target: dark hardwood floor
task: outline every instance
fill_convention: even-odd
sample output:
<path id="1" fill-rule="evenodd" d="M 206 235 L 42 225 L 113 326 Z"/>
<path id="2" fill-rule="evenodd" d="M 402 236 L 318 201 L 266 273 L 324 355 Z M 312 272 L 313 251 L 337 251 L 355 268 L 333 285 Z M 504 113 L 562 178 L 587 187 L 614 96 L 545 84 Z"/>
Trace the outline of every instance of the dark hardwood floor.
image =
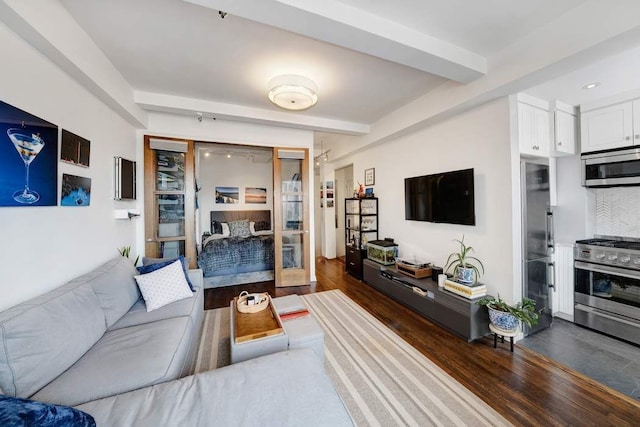
<path id="1" fill-rule="evenodd" d="M 344 272 L 344 264 L 338 260 L 318 258 L 316 264 L 317 283 L 311 286 L 276 288 L 272 282 L 205 291 L 205 308 L 228 306 L 230 300 L 242 290 L 255 291 L 268 291 L 271 295 L 280 296 L 293 293 L 304 294 L 334 289 L 339 289 L 395 332 L 454 378 L 516 425 L 545 426 L 640 426 L 640 406 L 632 399 L 545 357 L 517 344 L 514 353 L 510 353 L 508 342 L 494 350 L 492 338 L 488 337 L 473 343 L 469 343 L 417 314 Z"/>

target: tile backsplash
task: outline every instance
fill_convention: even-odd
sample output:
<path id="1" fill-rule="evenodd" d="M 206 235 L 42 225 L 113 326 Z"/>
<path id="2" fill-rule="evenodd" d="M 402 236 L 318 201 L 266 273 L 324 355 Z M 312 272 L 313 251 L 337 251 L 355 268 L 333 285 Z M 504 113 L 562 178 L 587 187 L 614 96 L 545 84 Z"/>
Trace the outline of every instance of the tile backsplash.
<path id="1" fill-rule="evenodd" d="M 640 187 L 616 187 L 612 188 L 596 189 L 596 225 L 595 234 L 601 235 L 640 238 Z"/>

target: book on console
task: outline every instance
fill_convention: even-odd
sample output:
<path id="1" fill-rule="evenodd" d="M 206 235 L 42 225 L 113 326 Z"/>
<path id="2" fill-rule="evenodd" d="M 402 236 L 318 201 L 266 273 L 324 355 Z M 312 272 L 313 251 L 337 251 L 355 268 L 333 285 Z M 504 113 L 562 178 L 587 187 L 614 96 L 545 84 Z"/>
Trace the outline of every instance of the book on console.
<path id="1" fill-rule="evenodd" d="M 301 310 L 295 311 L 280 315 L 280 319 L 283 321 L 295 319 L 308 316 L 310 315 L 309 311 L 306 309 Z"/>
<path id="2" fill-rule="evenodd" d="M 487 286 L 482 283 L 478 282 L 472 283 L 464 283 L 456 280 L 452 278 L 448 278 L 447 277 L 446 282 L 456 283 L 455 284 L 468 288 L 482 288 Z"/>
<path id="3" fill-rule="evenodd" d="M 446 280 L 444 286 L 445 289 L 452 292 L 464 297 L 471 299 L 484 296 L 488 293 L 485 285 L 478 286 L 471 288 L 457 282 L 449 280 Z"/>
<path id="4" fill-rule="evenodd" d="M 445 286 L 445 288 L 444 289 L 459 296 L 463 297 L 467 299 L 475 299 L 480 298 L 487 295 L 486 291 L 477 293 L 472 293 L 472 294 L 452 288 Z"/>

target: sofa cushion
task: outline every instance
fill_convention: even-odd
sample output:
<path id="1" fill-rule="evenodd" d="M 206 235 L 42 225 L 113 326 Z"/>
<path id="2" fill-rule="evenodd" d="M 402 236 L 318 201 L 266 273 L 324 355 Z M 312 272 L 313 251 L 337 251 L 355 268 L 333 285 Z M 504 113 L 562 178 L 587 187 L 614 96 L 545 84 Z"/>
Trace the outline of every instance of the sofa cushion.
<path id="1" fill-rule="evenodd" d="M 353 426 L 351 419 L 318 358 L 309 348 L 273 354 L 167 383 L 84 404 L 77 408 L 93 415 L 99 425 L 145 427 L 171 424 L 178 426 L 213 425 L 228 426 Z"/>
<path id="2" fill-rule="evenodd" d="M 0 387 L 6 395 L 21 397 L 29 397 L 70 367 L 101 338 L 106 329 L 105 316 L 98 298 L 91 287 L 78 283 L 72 282 L 0 313 Z"/>
<path id="3" fill-rule="evenodd" d="M 107 328 L 113 324 L 127 312 L 140 297 L 140 293 L 133 277 L 138 274 L 131 260 L 122 256 L 118 256 L 88 273 L 75 279 L 71 283 L 79 284 L 86 283 L 90 284 L 98 298 L 101 306 L 105 314 Z"/>
<path id="4" fill-rule="evenodd" d="M 204 309 L 204 295 L 203 288 L 196 287 L 192 298 L 188 298 L 177 301 L 150 312 L 146 312 L 146 306 L 143 300 L 138 301 L 122 318 L 107 330 L 112 330 L 153 322 L 160 320 L 176 317 L 188 316 L 192 318 L 195 324 L 203 315 Z"/>
<path id="5" fill-rule="evenodd" d="M 138 273 L 142 274 L 146 274 L 155 271 L 164 267 L 176 261 L 176 260 L 180 260 L 184 273 L 187 282 L 192 291 L 194 290 L 194 286 L 190 279 L 188 272 L 188 262 L 186 258 L 182 255 L 179 257 L 166 260 L 162 260 L 154 263 L 150 263 L 144 264 L 137 268 Z"/>
<path id="6" fill-rule="evenodd" d="M 72 406 L 92 400 L 110 396 L 178 378 L 183 370 L 183 365 L 189 363 L 187 357 L 194 329 L 190 317 L 179 317 L 107 332 L 96 344 L 69 369 L 30 398 L 42 401 Z"/>
<path id="7" fill-rule="evenodd" d="M 26 399 L 4 396 L 0 395 L 0 424 L 4 427 L 21 427 L 28 426 L 51 427 L 95 427 L 96 423 L 92 416 L 77 409 L 65 406 L 55 405 L 38 402 Z"/>
<path id="8" fill-rule="evenodd" d="M 145 301 L 147 311 L 149 312 L 179 300 L 186 298 L 192 297 L 193 293 L 187 282 L 183 271 L 181 262 L 178 260 L 168 265 L 150 273 L 134 276 L 137 282 Z"/>

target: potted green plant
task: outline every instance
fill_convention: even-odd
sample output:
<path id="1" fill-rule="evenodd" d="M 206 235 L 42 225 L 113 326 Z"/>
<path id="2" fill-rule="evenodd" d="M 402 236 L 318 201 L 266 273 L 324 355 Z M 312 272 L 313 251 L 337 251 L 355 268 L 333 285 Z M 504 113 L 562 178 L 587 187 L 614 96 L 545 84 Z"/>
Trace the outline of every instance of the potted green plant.
<path id="1" fill-rule="evenodd" d="M 514 305 L 509 304 L 500 298 L 499 293 L 497 298 L 490 296 L 485 296 L 476 302 L 477 305 L 488 307 L 490 321 L 493 326 L 498 329 L 508 333 L 513 333 L 517 331 L 519 322 L 521 322 L 529 327 L 538 323 L 538 314 L 535 310 L 535 301 L 525 297 L 521 301 Z"/>
<path id="2" fill-rule="evenodd" d="M 460 244 L 460 248 L 459 252 L 454 252 L 450 254 L 445 264 L 444 272 L 452 271 L 456 280 L 463 283 L 475 283 L 480 276 L 480 269 L 484 275 L 484 268 L 482 262 L 477 258 L 469 254 L 474 252 L 473 247 L 465 245 L 463 235 L 462 240 L 453 240 Z"/>
<path id="3" fill-rule="evenodd" d="M 126 258 L 130 258 L 131 246 L 125 246 L 121 248 L 118 248 L 118 253 L 119 251 L 120 255 Z M 139 260 L 139 255 L 137 255 L 133 263 L 135 267 L 137 264 Z"/>

